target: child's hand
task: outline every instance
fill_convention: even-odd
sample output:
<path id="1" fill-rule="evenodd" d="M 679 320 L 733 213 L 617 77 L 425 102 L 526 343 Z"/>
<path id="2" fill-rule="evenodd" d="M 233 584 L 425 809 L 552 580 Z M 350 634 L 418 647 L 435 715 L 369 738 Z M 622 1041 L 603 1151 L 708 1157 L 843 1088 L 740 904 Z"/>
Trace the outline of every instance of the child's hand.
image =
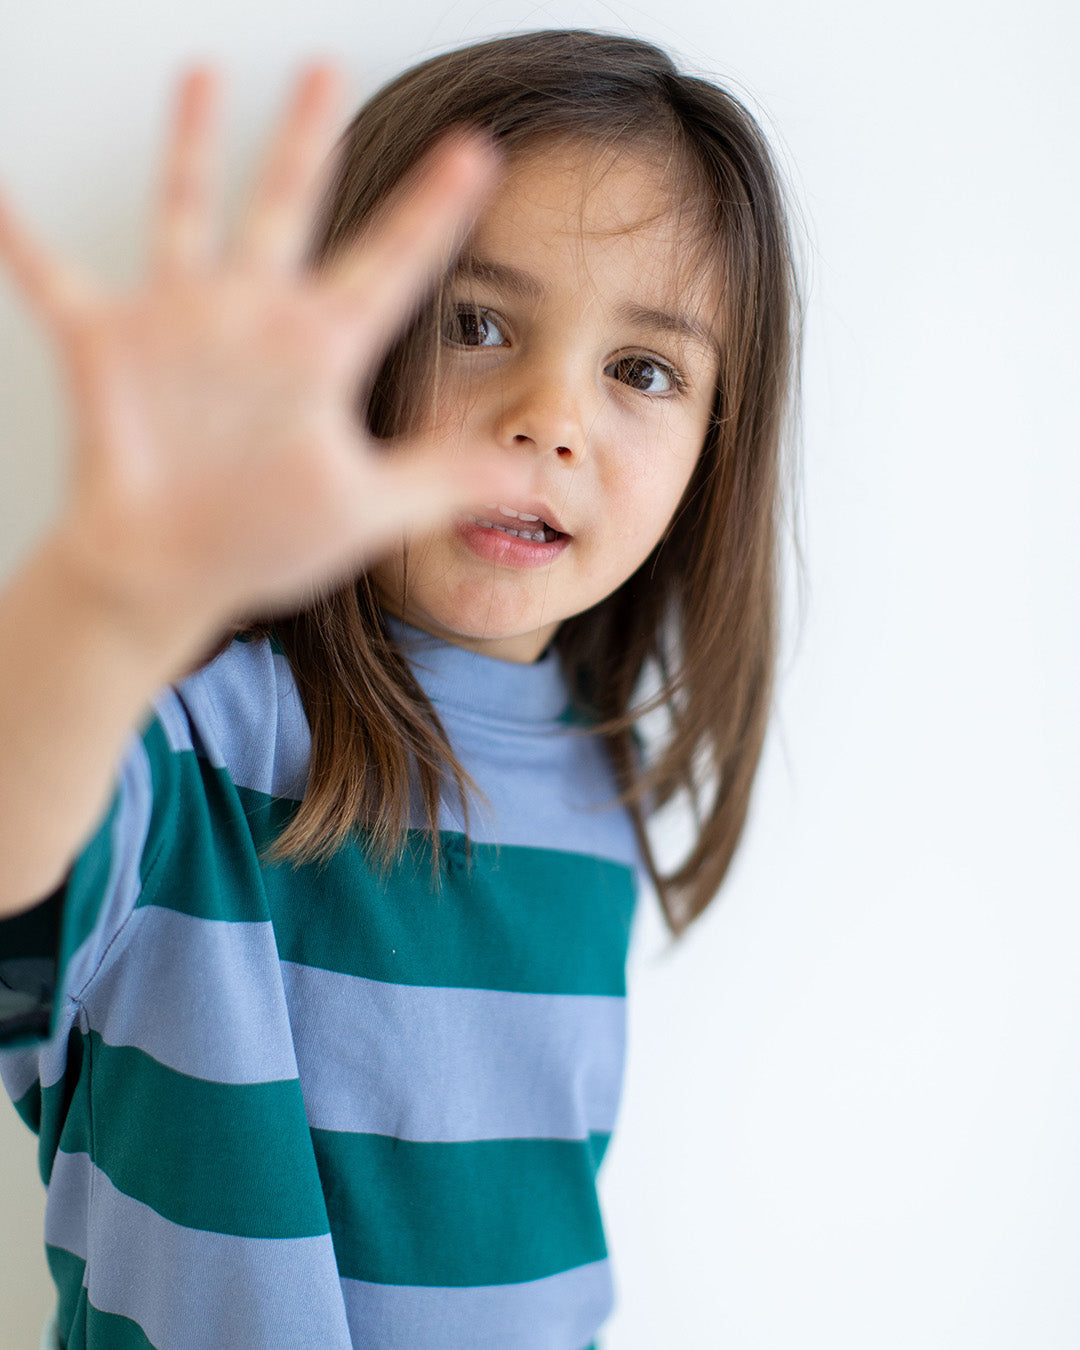
<path id="1" fill-rule="evenodd" d="M 412 183 L 398 193 L 378 225 L 322 272 L 302 265 L 335 134 L 338 79 L 328 66 L 307 69 L 271 146 L 247 214 L 230 246 L 215 238 L 213 170 L 217 81 L 209 71 L 193 71 L 183 80 L 167 155 L 147 279 L 130 294 L 108 294 L 47 252 L 0 204 L 0 255 L 57 344 L 71 392 L 75 446 L 70 491 L 57 531 L 89 581 L 150 628 L 171 622 L 207 634 L 234 615 L 300 603 L 315 585 L 344 579 L 403 536 L 430 527 L 468 505 L 508 494 L 507 468 L 489 459 L 432 457 L 417 446 L 375 451 L 355 421 L 355 396 L 431 279 L 444 267 L 495 178 L 494 153 L 476 140 L 461 138 L 436 150 Z"/>

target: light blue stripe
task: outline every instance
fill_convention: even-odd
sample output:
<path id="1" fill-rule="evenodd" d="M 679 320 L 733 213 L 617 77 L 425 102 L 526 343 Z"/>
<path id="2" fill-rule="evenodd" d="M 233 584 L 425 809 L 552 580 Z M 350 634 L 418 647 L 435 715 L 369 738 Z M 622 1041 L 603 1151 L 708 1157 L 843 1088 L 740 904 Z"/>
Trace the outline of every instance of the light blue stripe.
<path id="1" fill-rule="evenodd" d="M 90 1207 L 91 1177 L 97 1170 L 86 1152 L 70 1153 L 58 1150 L 56 1154 L 46 1204 L 44 1235 L 46 1244 L 63 1248 L 85 1261 L 87 1257 L 87 1237 L 86 1228 Z"/>
<path id="2" fill-rule="evenodd" d="M 573 728 L 489 723 L 454 712 L 454 747 L 484 798 L 470 798 L 469 834 L 477 841 L 581 853 L 635 866 L 640 859 L 629 816 L 620 808 L 610 809 L 616 790 L 603 745 Z M 464 823 L 453 795 L 441 805 L 440 822 L 442 829 L 461 831 Z M 426 823 L 414 806 L 414 826 Z"/>
<path id="3" fill-rule="evenodd" d="M 111 1046 L 135 1046 L 167 1066 L 187 1075 L 235 1085 L 296 1078 L 297 1071 L 272 924 L 201 919 L 153 904 L 138 909 L 127 922 L 122 958 L 104 966 L 84 1000 L 90 1026 Z"/>
<path id="4" fill-rule="evenodd" d="M 4 1084 L 15 1101 L 30 1088 L 36 1077 L 45 1089 L 62 1079 L 67 1069 L 67 1039 L 80 1007 L 74 1001 L 92 978 L 114 938 L 132 912 L 141 889 L 140 865 L 151 817 L 152 781 L 148 754 L 140 735 L 134 733 L 126 744 L 119 766 L 114 798 L 118 797 L 118 807 L 110 832 L 109 871 L 95 926 L 69 959 L 63 981 L 68 997 L 60 1003 L 53 1035 L 37 1047 L 5 1057 Z"/>
<path id="5" fill-rule="evenodd" d="M 519 1350 L 580 1350 L 592 1341 L 613 1305 L 612 1281 L 607 1259 L 539 1280 L 516 1284 L 458 1288 L 382 1285 L 347 1279 L 341 1281 L 355 1345 L 386 1350 Z"/>
<path id="6" fill-rule="evenodd" d="M 49 1088 L 62 1079 L 67 1071 L 68 1040 L 72 1030 L 81 1013 L 80 1005 L 70 998 L 58 1008 L 57 1023 L 53 1036 L 38 1047 L 38 1069 L 42 1089 Z"/>
<path id="7" fill-rule="evenodd" d="M 625 1036 L 625 1000 L 621 997 L 520 993 L 490 990 L 397 985 L 285 962 L 281 965 L 293 1026 L 294 1041 L 309 1123 L 319 1129 L 389 1135 L 422 1143 L 511 1138 L 581 1139 L 613 1129 L 619 1100 Z"/>
<path id="8" fill-rule="evenodd" d="M 39 1345 L 39 1350 L 62 1350 L 62 1344 L 60 1339 L 59 1330 L 56 1319 L 55 1309 L 49 1316 L 43 1328 Z"/>
<path id="9" fill-rule="evenodd" d="M 201 735 L 203 751 L 215 767 L 224 767 L 235 784 L 273 796 L 299 800 L 305 791 L 310 751 L 310 734 L 301 699 L 286 658 L 273 652 L 267 640 L 234 643 L 212 663 L 176 686 L 178 696 Z"/>
<path id="10" fill-rule="evenodd" d="M 570 698 L 555 650 L 528 666 L 506 663 L 442 642 L 399 622 L 388 620 L 392 634 L 411 660 L 415 676 L 446 723 L 456 754 L 487 800 L 471 802 L 470 835 L 483 842 L 569 850 L 634 865 L 639 861 L 636 841 L 625 810 L 612 807 L 618 792 L 607 753 L 599 739 L 561 720 Z M 464 825 L 452 796 L 440 817 L 441 828 L 459 831 Z"/>
<path id="11" fill-rule="evenodd" d="M 104 967 L 85 998 L 89 1024 L 111 1045 L 136 1047 L 176 1071 L 215 1082 L 252 1083 L 300 1077 L 310 1124 L 318 1128 L 393 1135 L 422 1142 L 525 1137 L 579 1139 L 613 1130 L 619 1100 L 625 1036 L 625 1000 L 621 997 L 539 994 L 393 984 L 279 961 L 271 925 L 204 920 L 151 904 L 136 911 L 128 921 L 122 957 Z"/>
<path id="12" fill-rule="evenodd" d="M 127 741 L 117 771 L 117 781 L 109 808 L 118 796 L 118 807 L 109 836 L 109 870 L 95 925 L 70 958 L 64 976 L 64 988 L 69 998 L 60 1002 L 53 1036 L 38 1046 L 3 1056 L 5 1086 L 14 1100 L 18 1100 L 38 1078 L 45 1089 L 62 1079 L 67 1067 L 67 1038 L 79 1007 L 72 1001 L 92 978 L 112 940 L 132 912 L 141 889 L 140 862 L 151 818 L 152 781 L 149 757 L 140 734 L 133 734 Z"/>
<path id="13" fill-rule="evenodd" d="M 169 1222 L 145 1205 L 118 1191 L 86 1154 L 57 1153 L 46 1219 L 46 1242 L 63 1247 L 87 1261 L 86 1282 L 91 1303 L 100 1310 L 133 1319 L 159 1350 L 220 1350 L 224 1347 L 257 1347 L 261 1350 L 295 1350 L 299 1347 L 317 1347 L 321 1350 L 353 1350 L 330 1235 L 303 1239 L 249 1239 L 199 1231 Z M 92 1195 L 89 1232 L 73 1232 L 59 1216 L 81 1212 Z"/>
<path id="14" fill-rule="evenodd" d="M 132 911 L 141 890 L 140 864 L 151 817 L 152 801 L 152 779 L 149 758 L 141 738 L 135 737 L 130 740 L 120 768 L 119 801 L 111 832 L 109 873 L 95 928 L 72 956 L 66 975 L 66 989 L 77 998 L 86 984 L 92 978 L 108 945 Z"/>
<path id="15" fill-rule="evenodd" d="M 519 680 L 524 712 L 515 716 L 504 685 L 507 666 L 443 644 L 423 653 L 426 665 L 415 670 L 419 682 L 443 707 L 455 750 L 481 792 L 470 800 L 469 832 L 477 841 L 581 852 L 636 866 L 640 858 L 626 812 L 610 808 L 617 792 L 604 747 L 596 738 L 546 719 L 566 700 L 561 678 L 553 663 L 508 672 Z M 268 641 L 234 642 L 218 659 L 177 686 L 177 695 L 163 694 L 155 707 L 176 749 L 192 746 L 186 718 L 197 726 L 202 752 L 238 786 L 270 795 L 299 801 L 306 787 L 311 735 L 287 658 L 272 651 Z M 503 699 L 481 716 L 457 703 L 456 689 L 471 673 L 473 680 L 489 681 L 492 700 Z M 440 812 L 440 828 L 460 832 L 464 823 L 452 793 Z M 417 801 L 411 814 L 414 827 L 426 826 L 426 815 Z M 528 703 L 539 697 L 543 717 Z M 545 783 L 545 792 L 536 792 L 536 782 Z"/>
<path id="16" fill-rule="evenodd" d="M 19 1101 L 38 1079 L 40 1051 L 38 1047 L 34 1047 L 5 1050 L 0 1054 L 0 1080 L 13 1102 Z"/>
<path id="17" fill-rule="evenodd" d="M 166 740 L 172 750 L 177 753 L 193 751 L 194 747 L 191 735 L 191 729 L 186 712 L 172 687 L 167 687 L 156 696 L 152 703 L 153 712 L 164 731 Z"/>

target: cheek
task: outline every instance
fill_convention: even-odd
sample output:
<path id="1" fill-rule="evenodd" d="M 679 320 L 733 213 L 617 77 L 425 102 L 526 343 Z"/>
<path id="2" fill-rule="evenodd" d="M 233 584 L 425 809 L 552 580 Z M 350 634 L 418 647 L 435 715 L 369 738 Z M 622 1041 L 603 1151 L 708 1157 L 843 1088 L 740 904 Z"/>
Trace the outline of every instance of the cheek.
<path id="1" fill-rule="evenodd" d="M 402 597 L 404 589 L 405 569 L 404 552 L 401 548 L 392 553 L 381 558 L 368 571 L 376 590 L 383 599 L 393 604 Z"/>
<path id="2" fill-rule="evenodd" d="M 685 489 L 684 475 L 679 475 L 678 479 L 666 477 L 659 481 L 645 477 L 636 486 L 638 490 L 622 495 L 617 502 L 612 502 L 613 509 L 608 518 L 613 532 L 607 536 L 612 546 L 610 560 L 617 570 L 628 575 L 647 558 L 667 530 Z M 689 469 L 685 479 L 689 480 Z"/>
<path id="3" fill-rule="evenodd" d="M 698 457 L 698 451 L 689 445 L 677 450 L 668 445 L 663 453 L 641 463 L 636 463 L 622 475 L 622 483 L 612 501 L 620 553 L 632 570 L 648 557 L 669 526 L 693 474 Z"/>
<path id="4" fill-rule="evenodd" d="M 460 435 L 478 416 L 483 385 L 476 372 L 464 370 L 450 358 L 442 361 L 422 400 L 427 428 L 441 439 Z"/>
<path id="5" fill-rule="evenodd" d="M 691 479 L 700 454 L 699 443 L 687 436 L 680 444 L 647 445 L 641 454 L 625 459 L 619 467 L 617 482 L 613 484 L 612 500 L 617 501 L 619 510 L 626 513 L 626 523 L 635 535 L 650 534 L 657 540 L 670 521 Z"/>

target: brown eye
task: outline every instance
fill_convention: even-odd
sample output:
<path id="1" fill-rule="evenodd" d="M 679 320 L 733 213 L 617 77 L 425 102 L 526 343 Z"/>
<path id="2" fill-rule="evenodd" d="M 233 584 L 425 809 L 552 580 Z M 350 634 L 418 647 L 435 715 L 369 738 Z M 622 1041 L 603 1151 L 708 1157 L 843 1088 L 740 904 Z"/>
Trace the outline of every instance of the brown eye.
<path id="1" fill-rule="evenodd" d="M 489 311 L 473 306 L 458 306 L 444 318 L 442 333 L 444 340 L 454 345 L 466 347 L 497 346 L 504 345 L 505 339 L 493 316 Z"/>
<path id="2" fill-rule="evenodd" d="M 680 387 L 680 382 L 675 372 L 668 366 L 643 356 L 627 356 L 615 361 L 604 370 L 606 374 L 642 392 L 653 394 L 668 393 Z"/>

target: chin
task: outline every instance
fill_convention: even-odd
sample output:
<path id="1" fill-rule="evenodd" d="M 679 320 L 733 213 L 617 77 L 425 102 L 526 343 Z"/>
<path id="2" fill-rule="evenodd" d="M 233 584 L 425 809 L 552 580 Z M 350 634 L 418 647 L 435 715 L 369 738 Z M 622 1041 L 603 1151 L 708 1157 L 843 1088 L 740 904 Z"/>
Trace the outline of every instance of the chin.
<path id="1" fill-rule="evenodd" d="M 519 613 L 501 612 L 488 601 L 474 606 L 410 605 L 401 617 L 408 623 L 452 643 L 512 661 L 531 661 L 537 658 L 548 645 L 558 626 L 556 621 L 530 621 L 529 616 Z"/>
<path id="2" fill-rule="evenodd" d="M 443 622 L 438 625 L 439 631 L 450 640 L 473 644 L 534 644 L 540 651 L 546 646 L 558 625 L 549 623 L 528 625 L 523 623 L 471 622 L 454 622 Z"/>
<path id="3" fill-rule="evenodd" d="M 426 604 L 416 595 L 410 608 L 418 615 L 424 615 L 449 633 L 476 640 L 512 638 L 552 627 L 554 621 L 541 605 L 520 603 L 520 597 L 504 595 L 485 587 L 482 593 L 441 597 Z"/>

